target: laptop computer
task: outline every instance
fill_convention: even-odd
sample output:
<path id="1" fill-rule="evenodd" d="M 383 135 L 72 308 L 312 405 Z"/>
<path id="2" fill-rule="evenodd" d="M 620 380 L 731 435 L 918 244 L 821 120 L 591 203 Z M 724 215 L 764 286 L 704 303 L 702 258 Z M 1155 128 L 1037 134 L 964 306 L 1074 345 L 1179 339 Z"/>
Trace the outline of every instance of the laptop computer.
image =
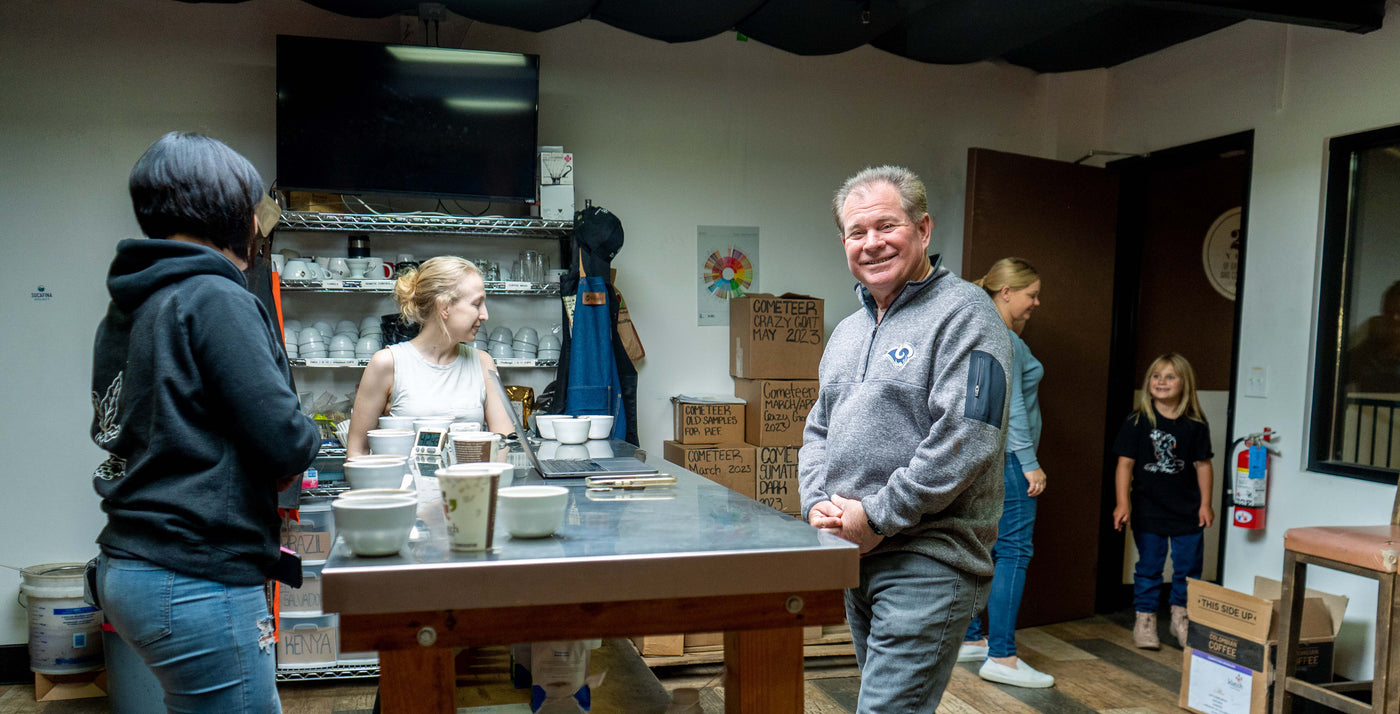
<path id="1" fill-rule="evenodd" d="M 531 464 L 544 478 L 576 478 L 598 475 L 645 475 L 659 473 L 658 469 L 635 457 L 617 457 L 574 459 L 539 459 L 530 442 L 526 430 L 517 413 L 513 408 L 497 373 L 488 371 L 487 376 L 506 408 L 519 441 Z"/>

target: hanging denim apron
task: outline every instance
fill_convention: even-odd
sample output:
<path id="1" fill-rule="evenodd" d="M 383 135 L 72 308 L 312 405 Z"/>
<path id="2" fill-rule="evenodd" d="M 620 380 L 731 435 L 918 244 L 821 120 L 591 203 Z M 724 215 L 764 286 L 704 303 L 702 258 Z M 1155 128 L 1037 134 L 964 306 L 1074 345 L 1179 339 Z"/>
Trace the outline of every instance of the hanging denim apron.
<path id="1" fill-rule="evenodd" d="M 613 350 L 611 319 L 609 306 L 610 296 L 603 277 L 579 277 L 572 323 L 570 357 L 565 412 L 572 415 L 611 415 L 615 417 L 612 437 L 618 439 L 625 438 L 626 426 L 619 378 Z"/>

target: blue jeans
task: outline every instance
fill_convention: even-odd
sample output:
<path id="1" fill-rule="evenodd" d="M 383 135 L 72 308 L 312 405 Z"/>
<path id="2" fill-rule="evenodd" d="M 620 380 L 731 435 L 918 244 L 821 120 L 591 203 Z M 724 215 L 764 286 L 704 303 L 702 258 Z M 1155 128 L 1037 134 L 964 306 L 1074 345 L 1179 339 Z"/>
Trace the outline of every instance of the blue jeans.
<path id="1" fill-rule="evenodd" d="M 1187 577 L 1200 579 L 1203 568 L 1203 532 L 1177 536 L 1165 536 L 1139 532 L 1135 530 L 1133 536 L 1139 554 L 1134 573 L 1134 606 L 1136 611 L 1155 613 L 1159 610 L 1165 560 L 1170 546 L 1173 568 L 1170 604 L 1184 607 L 1187 603 Z"/>
<path id="2" fill-rule="evenodd" d="M 1027 494 L 1029 484 L 1018 459 L 1013 453 L 1006 453 L 1003 473 L 1005 493 L 1002 515 L 999 522 L 998 538 L 991 552 L 994 562 L 994 575 L 987 604 L 988 644 L 988 657 L 1011 657 L 1017 654 L 1015 629 L 1025 583 L 1026 572 L 1033 553 L 1032 537 L 1038 501 Z M 970 623 L 964 639 L 968 641 L 981 640 L 983 635 L 983 619 L 977 615 Z"/>
<path id="3" fill-rule="evenodd" d="M 861 679 L 857 714 L 902 714 L 931 713 L 936 709 L 956 663 L 959 644 L 968 619 L 982 606 L 989 578 L 963 572 L 922 554 L 896 551 L 865 557 L 860 562 L 860 586 L 846 591 L 845 604 Z"/>
<path id="4" fill-rule="evenodd" d="M 180 574 L 149 562 L 101 555 L 98 562 L 97 594 L 106 618 L 118 635 L 138 653 L 163 686 L 167 711 L 174 713 L 213 713 L 277 714 L 282 711 L 275 683 L 275 644 L 272 638 L 272 620 L 262 586 L 232 586 Z"/>

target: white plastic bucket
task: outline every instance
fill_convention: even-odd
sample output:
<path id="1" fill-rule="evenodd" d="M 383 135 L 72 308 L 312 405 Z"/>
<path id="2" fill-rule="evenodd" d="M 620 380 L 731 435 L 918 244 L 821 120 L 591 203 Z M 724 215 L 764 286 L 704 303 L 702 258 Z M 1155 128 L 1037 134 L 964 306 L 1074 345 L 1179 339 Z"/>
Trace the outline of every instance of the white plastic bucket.
<path id="1" fill-rule="evenodd" d="M 44 674 L 70 674 L 100 669 L 104 664 L 101 626 L 104 618 L 101 610 L 84 602 L 83 595 L 84 563 L 53 563 L 27 567 L 21 570 L 23 581 L 20 587 L 22 603 L 28 611 L 29 631 L 29 652 L 32 671 Z"/>

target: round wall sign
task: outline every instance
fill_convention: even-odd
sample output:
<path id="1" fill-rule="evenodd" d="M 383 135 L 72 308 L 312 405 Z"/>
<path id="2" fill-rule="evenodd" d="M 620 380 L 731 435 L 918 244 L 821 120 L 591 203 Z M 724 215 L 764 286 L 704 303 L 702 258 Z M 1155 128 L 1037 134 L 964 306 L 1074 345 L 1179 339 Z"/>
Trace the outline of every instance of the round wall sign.
<path id="1" fill-rule="evenodd" d="M 1240 231 L 1242 207 L 1235 207 L 1226 211 L 1213 222 L 1204 239 L 1202 255 L 1203 265 L 1208 280 L 1213 288 L 1226 299 L 1234 300 L 1236 296 L 1236 287 L 1238 271 Z"/>

